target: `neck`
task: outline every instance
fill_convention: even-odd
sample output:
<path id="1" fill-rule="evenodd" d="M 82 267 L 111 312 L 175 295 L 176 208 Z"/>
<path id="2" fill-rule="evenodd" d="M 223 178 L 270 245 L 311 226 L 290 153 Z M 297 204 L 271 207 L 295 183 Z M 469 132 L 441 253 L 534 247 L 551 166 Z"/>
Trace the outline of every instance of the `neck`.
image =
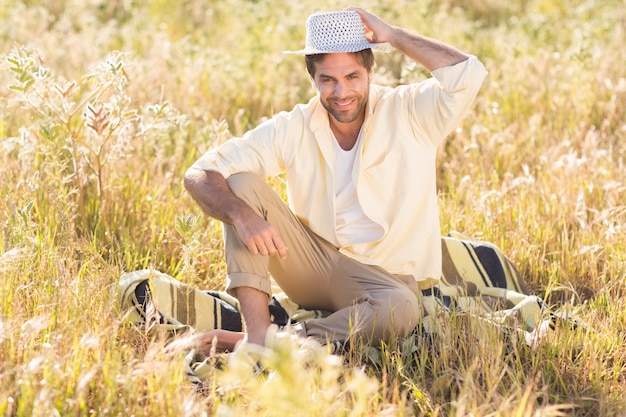
<path id="1" fill-rule="evenodd" d="M 330 127 L 340 147 L 345 150 L 349 150 L 353 148 L 357 141 L 364 119 L 364 114 L 354 121 L 349 123 L 341 123 L 336 121 L 333 117 L 329 115 L 330 119 Z"/>

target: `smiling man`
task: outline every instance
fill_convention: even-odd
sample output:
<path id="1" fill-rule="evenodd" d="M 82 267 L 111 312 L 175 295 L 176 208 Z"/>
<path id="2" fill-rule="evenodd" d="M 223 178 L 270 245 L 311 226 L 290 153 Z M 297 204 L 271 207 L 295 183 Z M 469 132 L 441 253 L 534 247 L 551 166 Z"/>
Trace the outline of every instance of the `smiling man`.
<path id="1" fill-rule="evenodd" d="M 411 334 L 423 313 L 419 295 L 436 284 L 441 274 L 440 230 L 437 204 L 435 159 L 437 148 L 458 124 L 470 107 L 487 73 L 479 60 L 448 45 L 389 24 L 378 17 L 357 7 L 341 11 L 312 14 L 307 21 L 306 48 L 292 53 L 305 56 L 307 70 L 317 94 L 307 103 L 278 114 L 240 138 L 234 138 L 207 152 L 186 171 L 185 186 L 206 214 L 223 222 L 227 278 L 226 290 L 238 298 L 245 325 L 246 340 L 264 346 L 271 323 L 268 307 L 272 277 L 291 300 L 306 309 L 326 311 L 325 316 L 292 325 L 295 333 L 326 343 L 352 340 L 376 344 L 385 339 Z M 422 82 L 393 88 L 371 84 L 374 64 L 373 50 L 390 50 L 392 46 L 430 71 L 434 76 Z M 262 179 L 285 173 L 287 180 L 288 206 Z M 245 337 L 221 333 L 223 347 Z"/>

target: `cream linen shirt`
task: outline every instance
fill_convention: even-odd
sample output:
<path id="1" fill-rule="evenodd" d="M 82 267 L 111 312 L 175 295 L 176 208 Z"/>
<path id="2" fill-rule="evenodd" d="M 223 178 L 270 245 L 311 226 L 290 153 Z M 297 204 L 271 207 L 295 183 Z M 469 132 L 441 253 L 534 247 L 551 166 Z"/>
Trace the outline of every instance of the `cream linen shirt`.
<path id="1" fill-rule="evenodd" d="M 487 74 L 483 65 L 473 55 L 467 61 L 432 71 L 433 77 L 419 83 L 394 88 L 371 85 L 362 135 L 359 141 L 352 176 L 360 203 L 366 215 L 384 229 L 384 236 L 376 242 L 341 245 L 336 234 L 334 175 L 330 156 L 333 151 L 328 114 L 316 96 L 306 104 L 297 105 L 292 111 L 280 113 L 239 138 L 233 138 L 204 154 L 189 168 L 218 171 L 226 178 L 238 172 L 252 172 L 264 178 L 286 173 L 288 204 L 292 211 L 314 232 L 339 248 L 342 253 L 363 263 L 377 265 L 394 274 L 412 275 L 421 287 L 430 286 L 440 278 L 442 262 L 435 162 L 437 148 L 451 131 L 457 127 L 471 105 Z"/>

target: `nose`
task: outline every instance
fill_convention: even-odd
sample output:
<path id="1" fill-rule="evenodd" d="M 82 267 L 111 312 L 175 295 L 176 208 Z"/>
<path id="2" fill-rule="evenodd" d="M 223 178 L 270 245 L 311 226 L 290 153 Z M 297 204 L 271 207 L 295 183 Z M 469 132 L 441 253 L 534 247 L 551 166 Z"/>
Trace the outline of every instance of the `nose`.
<path id="1" fill-rule="evenodd" d="M 335 89 L 334 94 L 335 96 L 340 98 L 344 96 L 348 90 L 348 88 L 345 82 L 340 80 L 335 83 Z"/>

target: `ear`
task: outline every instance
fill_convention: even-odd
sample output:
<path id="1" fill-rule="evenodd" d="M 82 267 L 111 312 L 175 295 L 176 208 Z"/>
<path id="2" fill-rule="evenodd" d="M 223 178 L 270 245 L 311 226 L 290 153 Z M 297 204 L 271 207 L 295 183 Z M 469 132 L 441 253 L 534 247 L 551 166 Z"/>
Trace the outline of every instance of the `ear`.
<path id="1" fill-rule="evenodd" d="M 310 76 L 309 77 L 311 84 L 312 88 L 317 92 L 319 92 L 319 91 L 315 83 L 314 77 Z"/>

